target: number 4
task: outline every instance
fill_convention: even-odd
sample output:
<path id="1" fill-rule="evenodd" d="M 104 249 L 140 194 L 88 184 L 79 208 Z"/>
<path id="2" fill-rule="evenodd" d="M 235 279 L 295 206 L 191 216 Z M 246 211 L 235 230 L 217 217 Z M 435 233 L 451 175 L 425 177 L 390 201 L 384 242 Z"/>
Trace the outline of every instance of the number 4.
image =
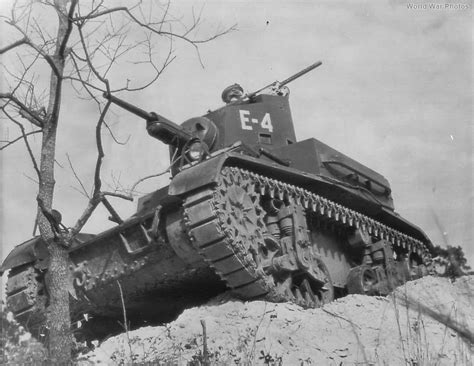
<path id="1" fill-rule="evenodd" d="M 270 115 L 269 113 L 266 113 L 262 120 L 261 125 L 262 128 L 270 130 L 269 131 L 269 132 L 273 132 L 273 128 L 271 120 Z"/>

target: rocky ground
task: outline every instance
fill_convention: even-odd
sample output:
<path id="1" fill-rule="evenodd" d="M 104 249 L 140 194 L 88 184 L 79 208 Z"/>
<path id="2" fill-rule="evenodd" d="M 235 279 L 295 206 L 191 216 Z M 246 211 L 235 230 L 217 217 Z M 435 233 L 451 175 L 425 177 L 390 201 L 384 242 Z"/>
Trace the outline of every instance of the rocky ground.
<path id="1" fill-rule="evenodd" d="M 474 361 L 474 276 L 460 278 L 453 283 L 445 278 L 426 277 L 406 284 L 387 297 L 371 297 L 352 295 L 340 299 L 319 309 L 306 310 L 289 303 L 274 304 L 262 301 L 242 302 L 222 296 L 201 307 L 186 310 L 177 320 L 165 326 L 143 328 L 108 339 L 93 351 L 81 357 L 80 365 L 147 363 L 171 365 L 427 365 L 472 365 Z M 203 325 L 207 331 L 204 337 Z"/>

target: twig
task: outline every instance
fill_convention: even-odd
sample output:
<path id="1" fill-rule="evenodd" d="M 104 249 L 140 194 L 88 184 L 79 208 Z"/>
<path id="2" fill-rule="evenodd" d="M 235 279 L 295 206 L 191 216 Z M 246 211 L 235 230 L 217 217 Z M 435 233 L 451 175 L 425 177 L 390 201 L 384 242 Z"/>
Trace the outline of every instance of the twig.
<path id="1" fill-rule="evenodd" d="M 46 53 L 43 49 L 29 39 L 27 35 L 24 30 L 23 30 L 12 21 L 7 21 L 7 23 L 17 29 L 24 37 L 21 43 L 15 42 L 15 47 L 16 47 L 22 44 L 25 44 L 29 46 L 42 56 L 42 57 L 50 66 L 55 75 L 59 77 L 59 71 L 52 57 Z M 5 52 L 12 49 L 12 47 L 8 46 L 4 48 Z"/>
<path id="2" fill-rule="evenodd" d="M 265 317 L 266 313 L 267 306 L 267 302 L 265 302 L 264 305 L 264 309 L 263 313 L 260 318 L 259 322 L 256 328 L 251 349 L 249 354 L 247 354 L 247 360 L 245 360 L 249 362 L 249 364 L 253 364 L 252 363 L 255 352 L 256 343 L 258 332 Z"/>
<path id="3" fill-rule="evenodd" d="M 119 141 L 114 134 L 110 126 L 104 121 L 104 124 L 115 143 L 119 144 L 120 145 L 125 145 L 127 144 L 129 140 L 131 135 L 128 135 L 125 141 Z"/>
<path id="4" fill-rule="evenodd" d="M 80 185 L 85 196 L 90 199 L 90 197 L 85 188 L 81 180 L 77 174 L 72 163 L 70 159 L 70 157 L 68 153 L 66 153 L 67 159 L 69 163 L 69 165 L 76 179 Z"/>
<path id="5" fill-rule="evenodd" d="M 136 182 L 134 183 L 132 187 L 129 191 L 131 196 L 133 193 L 138 185 L 144 181 L 152 178 L 161 176 L 169 172 L 173 166 L 179 159 L 179 157 L 177 157 L 178 149 L 176 149 L 171 159 L 171 162 L 169 166 L 164 170 L 158 173 L 147 176 L 140 179 Z"/>
<path id="6" fill-rule="evenodd" d="M 395 316 L 398 330 L 400 342 L 401 344 L 403 355 L 406 361 L 410 360 L 409 359 L 409 355 L 407 355 L 405 348 L 400 322 L 400 314 L 398 310 L 397 301 L 397 300 L 394 294 L 392 294 L 392 298 L 394 309 Z"/>
<path id="7" fill-rule="evenodd" d="M 359 326 L 350 320 L 339 315 L 335 313 L 331 312 L 326 309 L 322 308 L 319 309 L 322 310 L 327 313 L 331 315 L 332 316 L 339 318 L 355 326 L 360 329 L 360 326 Z"/>
<path id="8" fill-rule="evenodd" d="M 133 356 L 131 342 L 129 334 L 129 331 L 127 317 L 126 309 L 124 299 L 122 288 L 120 283 L 117 279 L 117 284 L 119 289 L 123 314 L 124 323 L 123 326 L 126 334 L 128 346 L 129 346 L 130 358 L 133 365 Z"/>
<path id="9" fill-rule="evenodd" d="M 42 132 L 42 130 L 35 130 L 27 133 L 18 137 L 13 140 L 9 141 L 0 141 L 1 142 L 6 142 L 6 144 L 0 147 L 0 150 L 3 150 L 9 146 L 14 144 L 16 142 L 27 137 L 28 136 Z"/>
<path id="10" fill-rule="evenodd" d="M 201 319 L 200 322 L 202 327 L 203 333 L 203 366 L 210 366 L 209 354 L 208 350 L 207 341 L 207 336 L 206 325 L 205 320 Z"/>
<path id="11" fill-rule="evenodd" d="M 102 197 L 109 196 L 120 198 L 130 201 L 133 201 L 133 197 L 132 197 L 128 195 L 123 194 L 116 192 L 110 192 L 104 191 L 102 192 L 101 193 Z"/>
<path id="12" fill-rule="evenodd" d="M 22 175 L 26 178 L 32 182 L 36 184 L 39 184 L 39 182 L 40 181 L 36 180 L 28 175 L 24 173 Z"/>
<path id="13" fill-rule="evenodd" d="M 193 23 L 183 34 L 181 34 L 171 31 L 165 31 L 162 29 L 163 21 L 158 23 L 160 27 L 155 28 L 151 22 L 146 23 L 137 18 L 131 11 L 132 9 L 125 7 L 114 7 L 116 8 L 107 9 L 103 11 L 92 14 L 87 18 L 87 16 L 80 16 L 73 19 L 76 22 L 82 22 L 81 24 L 87 20 L 116 12 L 125 12 L 133 22 L 139 26 L 155 34 L 162 36 L 166 36 L 170 38 L 177 38 L 189 43 L 195 48 L 201 67 L 203 64 L 199 51 L 198 44 L 202 44 L 211 41 L 236 29 L 236 24 L 223 30 L 218 30 L 211 36 L 198 40 L 192 39 L 188 37 L 188 34 L 198 26 L 200 22 L 200 16 L 196 19 L 195 17 Z M 168 14 L 168 10 L 167 8 L 164 15 Z"/>
<path id="14" fill-rule="evenodd" d="M 31 116 L 31 118 L 27 118 L 31 123 L 37 126 L 38 127 L 42 128 L 44 124 L 44 120 L 42 119 L 34 113 L 23 103 L 11 93 L 0 93 L 0 99 L 7 99 L 12 102 L 18 106 L 19 110 L 24 112 Z M 2 109 L 6 115 L 6 108 L 5 110 L 6 105 L 2 105 Z M 22 117 L 26 118 L 23 114 Z"/>
<path id="15" fill-rule="evenodd" d="M 167 169 L 161 172 L 144 177 L 135 182 L 130 190 L 130 195 L 132 195 L 138 185 L 144 181 L 152 178 L 161 176 L 169 172 L 170 168 L 168 167 Z"/>
<path id="16" fill-rule="evenodd" d="M 27 138 L 24 126 L 6 111 L 5 108 L 0 108 L 2 109 L 4 114 L 14 123 L 19 127 L 22 133 L 22 136 L 26 146 L 32 162 L 35 171 L 36 171 L 38 178 L 39 181 L 41 181 L 41 174 L 39 168 L 32 150 Z"/>

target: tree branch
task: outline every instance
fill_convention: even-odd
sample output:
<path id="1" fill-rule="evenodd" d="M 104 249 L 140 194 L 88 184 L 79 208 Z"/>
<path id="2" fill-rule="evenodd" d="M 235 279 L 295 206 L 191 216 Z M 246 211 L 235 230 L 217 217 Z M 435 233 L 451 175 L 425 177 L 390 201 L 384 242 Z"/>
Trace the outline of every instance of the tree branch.
<path id="1" fill-rule="evenodd" d="M 0 50 L 0 55 L 9 51 L 14 48 L 28 43 L 28 39 L 25 37 L 1 49 Z"/>
<path id="2" fill-rule="evenodd" d="M 57 71 L 56 76 L 56 80 L 52 80 L 50 88 L 55 90 L 51 92 L 50 104 L 48 109 L 49 115 L 49 119 L 51 122 L 56 124 L 59 118 L 60 102 L 62 95 L 62 79 L 64 71 L 65 59 L 66 59 L 65 48 L 72 31 L 72 16 L 78 0 L 71 0 L 71 3 L 67 17 L 67 23 L 64 29 L 63 20 L 65 15 L 61 12 L 61 8 L 58 4 L 56 8 L 60 23 L 57 38 L 58 42 L 54 57 L 56 61 L 55 65 Z"/>
<path id="3" fill-rule="evenodd" d="M 161 176 L 169 172 L 171 168 L 179 159 L 177 156 L 178 149 L 176 149 L 171 159 L 171 162 L 169 166 L 164 170 L 158 173 L 147 176 L 140 179 L 133 184 L 131 189 L 129 190 L 130 192 L 130 196 L 132 196 L 134 192 L 136 187 L 144 181 L 152 178 Z"/>
<path id="4" fill-rule="evenodd" d="M 116 143 L 119 145 L 126 145 L 128 142 L 130 138 L 130 135 L 128 135 L 125 141 L 119 141 L 113 132 L 110 126 L 104 120 L 104 124 L 107 129 L 108 130 L 110 135 L 114 141 Z"/>
<path id="5" fill-rule="evenodd" d="M 44 120 L 41 118 L 33 111 L 12 94 L 10 93 L 0 93 L 0 99 L 7 99 L 16 104 L 20 111 L 20 115 L 31 123 L 38 127 L 42 128 L 44 125 Z M 1 108 L 5 111 L 4 106 Z"/>
<path id="6" fill-rule="evenodd" d="M 75 225 L 69 232 L 69 236 L 72 238 L 79 233 L 101 201 L 101 196 L 99 195 L 95 195 L 97 196 L 94 196 L 90 199 L 86 208 L 82 214 L 77 221 Z"/>
<path id="7" fill-rule="evenodd" d="M 97 70 L 92 63 L 87 48 L 84 35 L 82 31 L 83 24 L 82 23 L 79 27 L 78 25 L 78 30 L 80 37 L 82 47 L 85 54 L 85 59 L 90 69 L 97 78 L 107 86 L 107 92 L 110 93 L 110 90 L 108 80 L 101 76 Z"/>
<path id="8" fill-rule="evenodd" d="M 144 181 L 152 178 L 161 176 L 167 173 L 168 173 L 170 168 L 167 168 L 167 169 L 161 172 L 143 177 L 136 181 L 133 185 L 130 190 L 130 195 L 133 195 L 133 191 L 134 192 L 136 187 Z"/>
<path id="9" fill-rule="evenodd" d="M 0 150 L 3 150 L 12 145 L 16 142 L 27 137 L 28 136 L 42 132 L 42 130 L 35 130 L 21 135 L 13 140 L 9 141 L 0 141 L 6 143 L 6 144 L 0 147 Z"/>
<path id="10" fill-rule="evenodd" d="M 123 194 L 116 192 L 109 192 L 105 191 L 100 194 L 104 197 L 106 196 L 110 196 L 115 197 L 130 201 L 133 201 L 133 197 L 131 197 L 128 195 Z"/>
<path id="11" fill-rule="evenodd" d="M 34 125 L 36 125 L 37 121 L 42 119 L 39 116 L 40 112 L 42 112 L 42 110 L 38 111 L 34 111 L 30 109 L 29 110 L 21 109 L 19 111 L 19 115 Z"/>
<path id="12" fill-rule="evenodd" d="M 70 76 L 64 77 L 64 79 L 68 79 L 72 81 L 76 81 L 80 83 L 86 90 L 91 97 L 93 97 L 93 93 L 89 91 L 88 88 L 89 87 L 101 93 L 101 94 L 106 91 L 106 90 L 96 86 L 92 84 L 86 80 L 83 79 L 78 63 L 77 65 L 76 57 L 82 61 L 87 62 L 86 60 L 81 60 L 81 59 L 73 50 L 71 53 L 71 59 L 73 62 L 74 68 L 78 77 L 76 78 L 77 77 Z"/>
<path id="13" fill-rule="evenodd" d="M 101 132 L 102 125 L 104 121 L 105 116 L 111 104 L 111 100 L 108 100 L 101 114 L 96 127 L 96 142 L 98 153 L 94 177 L 94 195 L 98 194 L 100 191 L 102 183 L 101 181 L 100 174 L 103 158 L 105 155 L 103 150 Z"/>
<path id="14" fill-rule="evenodd" d="M 67 26 L 65 34 L 62 40 L 58 51 L 58 55 L 63 58 L 65 57 L 65 52 L 66 46 L 73 28 L 73 17 L 74 11 L 78 2 L 78 0 L 71 0 L 71 6 L 70 6 L 67 18 Z"/>
<path id="15" fill-rule="evenodd" d="M 14 123 L 20 128 L 22 135 L 22 137 L 24 141 L 29 154 L 35 171 L 36 171 L 38 178 L 39 181 L 41 181 L 41 176 L 39 168 L 32 150 L 27 138 L 27 134 L 25 131 L 24 126 L 6 111 L 4 107 L 0 107 L 5 115 Z"/>
<path id="16" fill-rule="evenodd" d="M 129 8 L 125 7 L 114 7 L 116 8 L 107 9 L 103 11 L 98 12 L 94 14 L 93 14 L 95 10 L 91 11 L 88 15 L 75 17 L 73 19 L 74 22 L 80 21 L 83 21 L 92 19 L 97 18 L 104 15 L 110 14 L 114 12 L 123 11 L 125 11 Z"/>
<path id="17" fill-rule="evenodd" d="M 200 62 L 203 67 L 203 63 L 199 51 L 198 44 L 202 44 L 211 41 L 236 29 L 236 24 L 220 31 L 219 30 L 214 34 L 206 38 L 196 40 L 192 39 L 188 36 L 199 25 L 201 14 L 196 18 L 193 13 L 193 24 L 182 34 L 170 31 L 163 30 L 163 25 L 165 22 L 165 18 L 169 10 L 169 2 L 168 5 L 164 12 L 162 20 L 158 23 L 144 22 L 137 18 L 131 11 L 134 8 L 122 7 L 117 7 L 101 11 L 94 14 L 92 13 L 99 8 L 98 7 L 86 16 L 76 17 L 72 20 L 79 23 L 83 26 L 86 21 L 106 15 L 118 12 L 124 12 L 137 25 L 155 34 L 162 36 L 167 36 L 171 39 L 174 37 L 178 38 L 192 45 L 196 51 Z M 159 24 L 158 28 L 154 27 Z M 139 2 L 136 6 L 140 6 Z"/>
<path id="18" fill-rule="evenodd" d="M 71 161 L 70 158 L 69 154 L 66 154 L 69 164 L 70 167 L 76 179 L 80 185 L 85 196 L 90 199 L 90 197 L 85 188 L 81 180 L 77 174 Z"/>
<path id="19" fill-rule="evenodd" d="M 13 20 L 7 21 L 8 25 L 9 24 L 19 31 L 23 36 L 23 41 L 21 44 L 26 44 L 27 45 L 34 49 L 37 53 L 41 55 L 45 61 L 49 64 L 56 76 L 59 76 L 59 71 L 52 57 L 48 54 L 40 47 L 33 42 L 27 35 L 25 31 L 18 26 Z M 12 49 L 11 47 L 7 46 L 7 48 Z M 19 46 L 20 44 L 18 44 L 15 46 Z"/>

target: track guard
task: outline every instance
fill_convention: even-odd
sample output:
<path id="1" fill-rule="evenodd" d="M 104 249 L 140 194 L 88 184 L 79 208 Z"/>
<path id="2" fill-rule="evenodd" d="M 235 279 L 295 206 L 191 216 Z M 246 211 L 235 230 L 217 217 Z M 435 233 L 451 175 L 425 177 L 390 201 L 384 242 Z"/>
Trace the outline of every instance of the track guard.
<path id="1" fill-rule="evenodd" d="M 226 165 L 230 165 L 253 170 L 272 177 L 295 181 L 299 183 L 310 184 L 316 180 L 320 180 L 315 176 L 309 177 L 309 174 L 278 164 L 269 160 L 265 160 L 234 152 L 225 152 L 200 163 L 198 165 L 192 166 L 183 170 L 174 176 L 169 186 L 169 196 L 179 196 L 198 189 L 207 185 L 217 183 L 223 167 Z"/>
<path id="2" fill-rule="evenodd" d="M 5 259 L 0 268 L 0 275 L 2 275 L 5 271 L 30 263 L 36 262 L 35 267 L 40 270 L 45 270 L 48 266 L 48 262 L 49 254 L 46 245 L 39 235 L 18 245 L 13 249 Z M 79 233 L 74 239 L 70 248 L 69 251 L 73 251 L 78 246 L 92 239 L 96 235 L 83 233 Z"/>
<path id="3" fill-rule="evenodd" d="M 234 152 L 225 152 L 184 170 L 174 176 L 169 186 L 169 196 L 182 196 L 188 193 L 209 185 L 217 184 L 221 172 L 224 166 L 233 166 L 253 171 L 264 176 L 299 186 L 317 193 L 316 187 L 330 186 L 335 184 L 329 183 L 317 175 L 307 173 L 269 161 Z M 375 211 L 371 213 L 358 211 L 402 233 L 405 233 L 423 243 L 429 252 L 433 253 L 433 245 L 425 234 L 421 229 L 405 220 L 398 214 L 389 210 L 379 204 L 377 208 L 371 207 Z M 418 255 L 423 255 L 422 251 Z M 325 193 L 321 193 L 323 197 Z M 346 204 L 342 201 L 342 205 Z M 336 200 L 333 201 L 340 203 Z"/>
<path id="4" fill-rule="evenodd" d="M 0 275 L 1 275 L 8 270 L 19 266 L 37 261 L 43 261 L 48 258 L 48 254 L 47 249 L 44 243 L 40 237 L 35 237 L 15 247 L 4 260 L 0 268 Z"/>
<path id="5" fill-rule="evenodd" d="M 179 196 L 205 186 L 212 183 L 216 183 L 221 170 L 225 162 L 229 157 L 229 154 L 223 154 L 186 169 L 174 176 L 169 186 L 169 195 L 174 196 Z"/>

